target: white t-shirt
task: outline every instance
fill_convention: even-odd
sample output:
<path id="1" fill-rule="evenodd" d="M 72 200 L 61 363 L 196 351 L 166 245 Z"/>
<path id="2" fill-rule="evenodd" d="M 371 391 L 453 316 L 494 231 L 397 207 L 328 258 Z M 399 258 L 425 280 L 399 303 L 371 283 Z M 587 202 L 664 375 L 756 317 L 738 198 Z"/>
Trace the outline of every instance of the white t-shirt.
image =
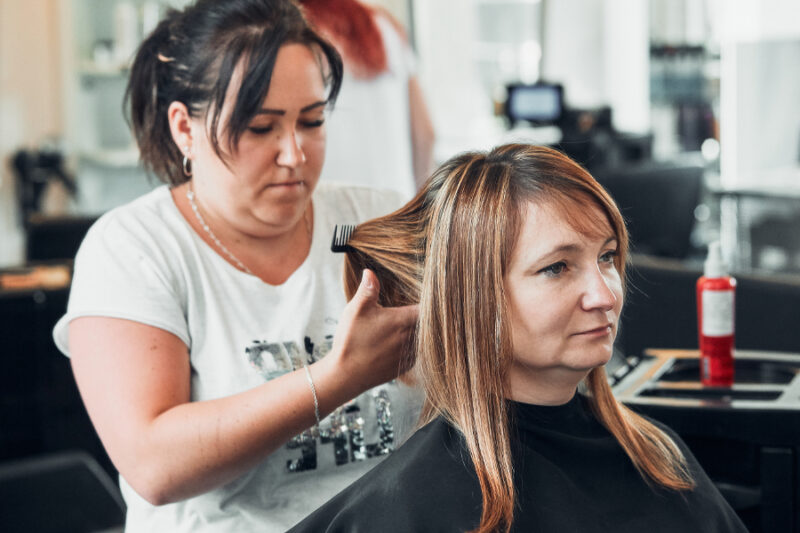
<path id="1" fill-rule="evenodd" d="M 55 325 L 54 338 L 59 348 L 68 355 L 67 323 L 80 316 L 118 317 L 143 323 L 174 333 L 189 347 L 191 363 L 191 396 L 193 401 L 215 399 L 248 390 L 273 377 L 302 366 L 302 357 L 310 363 L 326 355 L 345 300 L 342 287 L 342 256 L 329 251 L 334 224 L 354 224 L 389 212 L 400 205 L 396 195 L 363 189 L 321 184 L 313 196 L 314 224 L 312 245 L 306 261 L 280 286 L 272 286 L 231 266 L 199 237 L 176 208 L 166 185 L 102 216 L 89 231 L 77 255 L 67 314 Z M 143 499 L 120 477 L 120 485 L 128 507 L 126 532 L 233 531 L 283 532 L 377 463 L 379 458 L 408 435 L 416 421 L 418 398 L 413 390 L 393 382 L 367 392 L 323 421 L 321 438 L 295 438 L 246 474 L 222 487 L 177 503 L 154 507 Z M 332 427 L 350 426 L 350 432 L 331 432 L 331 418 L 337 418 Z"/>
<path id="2" fill-rule="evenodd" d="M 370 79 L 356 78 L 345 68 L 341 90 L 334 108 L 326 121 L 327 133 L 326 157 L 321 179 L 326 182 L 337 182 L 397 191 L 406 199 L 410 199 L 416 191 L 413 168 L 408 85 L 409 78 L 415 74 L 415 63 L 412 51 L 405 40 L 385 16 L 376 15 L 376 21 L 381 33 L 387 56 L 387 70 Z"/>

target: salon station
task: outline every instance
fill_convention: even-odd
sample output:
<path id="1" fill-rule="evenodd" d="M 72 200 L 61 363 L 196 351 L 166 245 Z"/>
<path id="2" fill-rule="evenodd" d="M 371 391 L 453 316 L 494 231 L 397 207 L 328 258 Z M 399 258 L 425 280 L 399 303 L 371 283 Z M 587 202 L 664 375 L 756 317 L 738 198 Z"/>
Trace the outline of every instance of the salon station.
<path id="1" fill-rule="evenodd" d="M 615 200 L 631 234 L 624 304 L 606 377 L 617 400 L 634 411 L 671 427 L 684 441 L 732 509 L 751 533 L 800 533 L 800 97 L 800 3 L 787 0 L 369 0 L 400 24 L 413 52 L 413 68 L 432 125 L 431 170 L 459 153 L 510 143 L 542 145 L 559 150 L 583 166 Z M 0 0 L 0 356 L 4 370 L 0 375 L 0 532 L 123 532 L 126 505 L 117 482 L 118 473 L 90 421 L 68 359 L 54 344 L 52 329 L 67 309 L 76 254 L 89 228 L 105 213 L 153 190 L 160 183 L 146 172 L 122 107 L 133 54 L 170 8 L 185 8 L 185 0 Z M 720 378 L 717 360 L 700 350 L 720 350 L 720 339 L 729 339 L 726 374 Z M 701 279 L 736 279 L 706 296 Z M 707 314 L 725 292 L 722 315 Z M 347 113 L 346 84 L 337 103 Z M 379 156 L 364 148 L 358 156 L 367 161 Z M 209 232 L 224 252 L 238 260 Z M 335 149 L 329 139 L 328 162 Z"/>

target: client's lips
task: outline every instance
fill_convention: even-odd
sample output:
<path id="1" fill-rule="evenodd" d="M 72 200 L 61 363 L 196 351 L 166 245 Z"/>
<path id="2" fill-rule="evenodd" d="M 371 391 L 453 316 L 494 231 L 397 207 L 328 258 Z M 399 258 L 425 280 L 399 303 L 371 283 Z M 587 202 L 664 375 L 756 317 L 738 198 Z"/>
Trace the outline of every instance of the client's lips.
<path id="1" fill-rule="evenodd" d="M 305 180 L 294 180 L 292 181 L 280 182 L 269 184 L 268 187 L 276 188 L 279 187 L 286 187 L 301 186 L 305 185 Z"/>
<path id="2" fill-rule="evenodd" d="M 608 323 L 598 327 L 581 331 L 574 334 L 577 335 L 600 336 L 608 334 L 612 331 L 612 323 Z"/>

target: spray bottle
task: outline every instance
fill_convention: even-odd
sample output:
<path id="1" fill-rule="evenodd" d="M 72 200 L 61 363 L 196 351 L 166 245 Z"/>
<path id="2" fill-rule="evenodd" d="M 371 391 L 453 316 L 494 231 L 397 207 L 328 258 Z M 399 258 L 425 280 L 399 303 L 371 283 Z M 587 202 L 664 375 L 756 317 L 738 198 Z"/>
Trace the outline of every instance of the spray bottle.
<path id="1" fill-rule="evenodd" d="M 698 331 L 699 337 L 701 381 L 704 385 L 730 387 L 733 383 L 734 376 L 733 353 L 734 349 L 735 299 L 736 280 L 728 274 L 722 259 L 720 243 L 716 241 L 710 244 L 708 255 L 704 265 L 704 275 L 697 282 Z"/>

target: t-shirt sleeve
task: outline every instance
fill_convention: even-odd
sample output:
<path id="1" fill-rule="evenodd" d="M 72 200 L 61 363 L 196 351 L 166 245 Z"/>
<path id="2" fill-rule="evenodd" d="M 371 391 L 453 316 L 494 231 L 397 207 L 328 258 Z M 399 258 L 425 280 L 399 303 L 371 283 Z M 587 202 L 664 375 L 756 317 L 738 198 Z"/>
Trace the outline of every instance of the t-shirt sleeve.
<path id="1" fill-rule="evenodd" d="M 64 354 L 69 356 L 68 335 L 68 324 L 75 318 L 90 316 L 120 318 L 160 328 L 176 335 L 188 345 L 190 341 L 186 320 L 184 289 L 175 265 L 180 250 L 171 249 L 165 235 L 159 236 L 128 214 L 114 211 L 99 219 L 87 234 L 76 256 L 67 312 L 57 323 L 53 332 L 55 343 Z"/>

